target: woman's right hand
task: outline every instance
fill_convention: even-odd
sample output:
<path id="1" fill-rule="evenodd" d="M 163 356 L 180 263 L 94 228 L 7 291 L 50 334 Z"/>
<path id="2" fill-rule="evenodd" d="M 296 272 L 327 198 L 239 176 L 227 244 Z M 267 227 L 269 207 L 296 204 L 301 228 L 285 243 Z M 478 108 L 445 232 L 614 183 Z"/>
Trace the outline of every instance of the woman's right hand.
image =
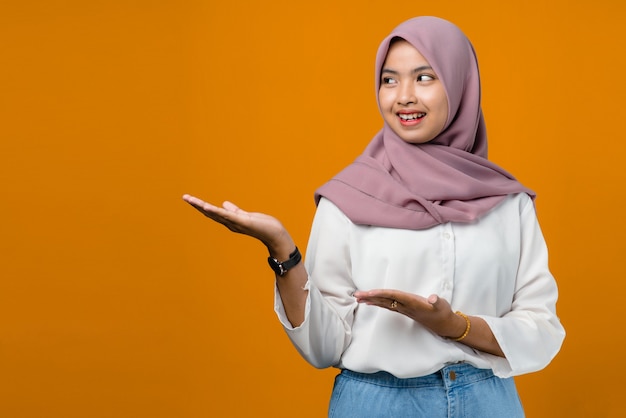
<path id="1" fill-rule="evenodd" d="M 209 218 L 225 226 L 231 231 L 247 235 L 260 240 L 268 249 L 270 256 L 279 260 L 287 260 L 296 247 L 294 242 L 288 232 L 276 218 L 262 213 L 246 212 L 230 202 L 224 202 L 222 207 L 215 206 L 193 196 L 185 194 L 182 199 Z M 281 297 L 287 318 L 295 328 L 304 322 L 305 314 L 306 300 L 308 292 L 305 288 L 308 276 L 302 262 L 277 279 L 276 284 Z"/>
<path id="2" fill-rule="evenodd" d="M 290 236 L 279 220 L 271 216 L 261 213 L 251 212 L 247 212 L 241 209 L 234 204 L 227 201 L 220 207 L 211 204 L 191 195 L 185 194 L 182 199 L 187 202 L 205 216 L 225 226 L 231 231 L 247 235 L 257 239 L 266 245 L 272 256 L 282 256 L 284 253 L 289 254 L 295 246 Z"/>

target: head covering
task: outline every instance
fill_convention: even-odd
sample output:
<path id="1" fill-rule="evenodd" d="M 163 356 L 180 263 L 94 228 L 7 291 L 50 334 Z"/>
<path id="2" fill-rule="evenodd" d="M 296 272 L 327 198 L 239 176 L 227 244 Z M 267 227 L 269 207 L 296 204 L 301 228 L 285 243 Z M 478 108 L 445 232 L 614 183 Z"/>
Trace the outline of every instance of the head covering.
<path id="1" fill-rule="evenodd" d="M 322 196 L 333 202 L 356 224 L 408 229 L 424 229 L 446 222 L 472 222 L 495 207 L 509 194 L 524 192 L 534 198 L 534 193 L 519 183 L 506 171 L 487 160 L 487 137 L 480 102 L 481 95 L 478 65 L 474 49 L 465 35 L 452 23 L 436 17 L 417 17 L 400 24 L 381 42 L 376 59 L 376 94 L 378 99 L 381 70 L 393 38 L 400 38 L 408 42 L 423 55 L 444 85 L 448 101 L 448 117 L 443 130 L 431 141 L 421 144 L 411 144 L 401 139 L 386 123 L 356 160 L 315 192 L 317 204 Z"/>

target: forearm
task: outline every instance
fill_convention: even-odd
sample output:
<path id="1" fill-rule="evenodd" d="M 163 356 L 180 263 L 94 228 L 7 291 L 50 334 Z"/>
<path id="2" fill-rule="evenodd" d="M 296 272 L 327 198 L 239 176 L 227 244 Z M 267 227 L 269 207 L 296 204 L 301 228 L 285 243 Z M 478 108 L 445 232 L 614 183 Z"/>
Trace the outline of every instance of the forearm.
<path id="1" fill-rule="evenodd" d="M 478 350 L 501 357 L 505 357 L 503 352 L 488 324 L 482 318 L 473 316 L 468 316 L 468 320 L 470 321 L 469 331 L 466 336 L 459 341 L 461 343 Z M 453 339 L 462 336 L 465 332 L 467 325 L 465 318 L 459 315 L 455 314 L 456 319 L 454 329 L 455 329 L 454 334 L 449 335 L 448 337 Z"/>
<path id="2" fill-rule="evenodd" d="M 293 327 L 297 327 L 301 325 L 305 317 L 305 309 L 308 292 L 305 288 L 308 278 L 306 271 L 302 262 L 281 277 L 276 275 L 276 285 L 284 307 L 287 318 Z"/>
<path id="3" fill-rule="evenodd" d="M 276 286 L 280 295 L 287 318 L 293 327 L 298 327 L 304 321 L 305 313 L 305 309 L 308 292 L 305 288 L 308 279 L 308 275 L 302 261 L 289 270 L 282 276 L 276 275 Z M 272 245 L 268 245 L 270 256 L 279 260 L 286 260 L 296 247 L 291 238 L 287 236 L 279 243 Z"/>

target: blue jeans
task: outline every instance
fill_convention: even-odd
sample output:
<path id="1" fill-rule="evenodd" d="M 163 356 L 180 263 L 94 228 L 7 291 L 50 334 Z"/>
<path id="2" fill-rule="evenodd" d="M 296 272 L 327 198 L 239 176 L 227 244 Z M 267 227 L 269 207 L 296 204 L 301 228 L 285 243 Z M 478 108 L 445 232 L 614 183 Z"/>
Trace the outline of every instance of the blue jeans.
<path id="1" fill-rule="evenodd" d="M 336 377 L 329 408 L 329 418 L 373 418 L 377 417 L 392 418 L 422 417 L 427 418 L 523 418 L 524 412 L 513 379 L 495 377 L 490 369 L 478 369 L 468 364 L 460 363 L 447 366 L 437 372 L 423 377 L 400 379 L 386 372 L 367 374 L 344 370 Z"/>

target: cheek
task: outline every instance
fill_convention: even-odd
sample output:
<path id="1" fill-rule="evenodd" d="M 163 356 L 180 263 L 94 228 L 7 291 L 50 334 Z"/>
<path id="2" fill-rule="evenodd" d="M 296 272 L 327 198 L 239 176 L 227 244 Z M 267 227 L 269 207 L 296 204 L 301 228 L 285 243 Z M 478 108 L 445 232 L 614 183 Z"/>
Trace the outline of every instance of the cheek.
<path id="1" fill-rule="evenodd" d="M 437 114 L 437 118 L 442 129 L 447 121 L 448 113 L 448 104 L 447 99 L 444 93 L 433 96 L 431 102 L 433 106 L 431 107 L 431 111 L 435 111 Z"/>
<path id="2" fill-rule="evenodd" d="M 391 96 L 388 91 L 384 90 L 379 91 L 378 100 L 379 107 L 383 110 L 383 111 L 388 110 L 389 107 L 391 102 L 393 102 L 393 98 Z"/>
<path id="3" fill-rule="evenodd" d="M 378 104 L 382 110 L 388 111 L 390 107 L 393 107 L 396 99 L 396 93 L 395 89 L 391 88 L 381 88 L 378 92 Z"/>
<path id="4" fill-rule="evenodd" d="M 448 117 L 449 110 L 448 108 L 448 104 L 447 100 L 443 100 L 441 106 L 441 128 L 443 129 L 447 121 Z"/>

